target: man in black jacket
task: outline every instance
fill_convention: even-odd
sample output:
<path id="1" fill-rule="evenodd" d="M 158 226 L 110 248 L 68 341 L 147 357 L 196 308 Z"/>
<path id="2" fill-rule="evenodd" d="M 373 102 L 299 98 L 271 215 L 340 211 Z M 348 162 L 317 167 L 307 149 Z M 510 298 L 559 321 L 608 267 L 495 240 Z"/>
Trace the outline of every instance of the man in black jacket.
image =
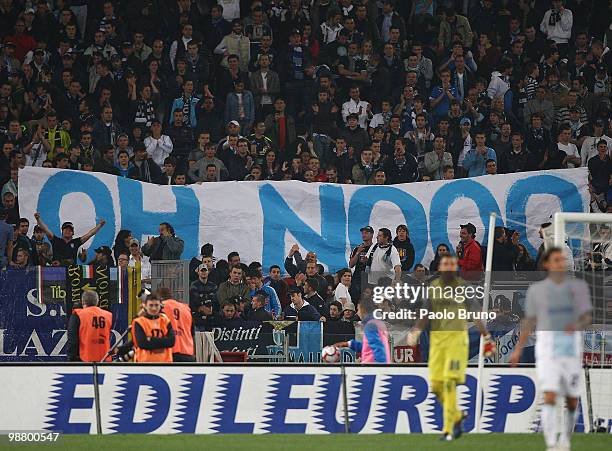
<path id="1" fill-rule="evenodd" d="M 359 126 L 359 115 L 356 113 L 352 113 L 347 116 L 347 127 L 341 131 L 341 135 L 345 138 L 346 143 L 348 147 L 353 147 L 354 151 L 354 157 L 356 161 L 359 161 L 362 150 L 369 145 L 370 139 L 367 131 Z"/>
<path id="2" fill-rule="evenodd" d="M 503 174 L 508 173 L 524 172 L 529 170 L 532 158 L 530 154 L 523 144 L 523 135 L 517 131 L 512 133 L 511 142 L 511 149 L 508 151 L 500 155 L 498 159 L 499 161 L 499 173 Z"/>
<path id="3" fill-rule="evenodd" d="M 173 112 L 173 126 L 168 129 L 168 134 L 173 144 L 173 150 L 171 154 L 177 161 L 177 169 L 184 171 L 188 169 L 188 157 L 190 152 L 195 146 L 195 140 L 192 128 L 184 124 L 184 115 L 183 111 L 178 109 Z"/>
<path id="4" fill-rule="evenodd" d="M 163 175 L 160 167 L 155 163 L 153 159 L 149 158 L 144 144 L 138 144 L 135 149 L 133 159 L 134 165 L 128 172 L 129 178 L 135 179 L 144 182 L 162 184 L 163 182 Z"/>
<path id="5" fill-rule="evenodd" d="M 117 176 L 119 177 L 120 173 L 115 165 L 114 156 L 114 146 L 108 145 L 102 150 L 102 156 L 96 159 L 94 163 L 94 170 L 97 172 L 101 172 Z"/>
<path id="6" fill-rule="evenodd" d="M 493 245 L 493 253 L 492 270 L 495 271 L 512 272 L 514 269 L 514 263 L 518 253 L 518 247 L 519 233 L 515 231 L 512 233 L 511 240 L 508 242 L 506 228 L 499 226 L 495 228 L 494 233 L 495 241 Z"/>
<path id="7" fill-rule="evenodd" d="M 410 241 L 408 229 L 406 225 L 402 224 L 397 226 L 396 231 L 396 236 L 392 243 L 398 251 L 400 258 L 402 268 L 402 272 L 409 272 L 414 264 L 415 256 L 415 252 L 414 247 Z"/>
<path id="8" fill-rule="evenodd" d="M 321 295 L 317 292 L 319 288 L 319 283 L 317 279 L 313 278 L 307 278 L 303 286 L 304 295 L 304 299 L 311 305 L 315 307 L 321 316 L 323 316 L 327 313 L 326 308 L 325 302 Z"/>
<path id="9" fill-rule="evenodd" d="M 321 316 L 316 308 L 303 299 L 303 291 L 301 287 L 293 286 L 289 289 L 291 301 L 291 304 L 286 307 L 283 312 L 283 319 L 286 320 L 311 321 L 319 321 Z"/>
<path id="10" fill-rule="evenodd" d="M 213 301 L 210 299 L 204 299 L 200 301 L 199 300 L 195 311 L 192 306 L 193 313 L 192 311 L 193 324 L 196 330 L 205 330 L 210 331 L 216 323 L 216 317 L 213 311 Z"/>
<path id="11" fill-rule="evenodd" d="M 218 312 L 220 307 L 216 299 L 217 285 L 209 280 L 209 269 L 207 263 L 202 263 L 196 268 L 197 280 L 191 283 L 189 291 L 189 301 L 190 307 L 193 312 L 196 312 L 202 301 L 207 300 L 211 300 L 214 312 Z"/>
<path id="12" fill-rule="evenodd" d="M 265 309 L 266 300 L 265 296 L 263 292 L 258 292 L 251 298 L 251 309 L 247 313 L 246 320 L 251 321 L 269 321 L 273 320 L 272 314 Z"/>
<path id="13" fill-rule="evenodd" d="M 237 153 L 228 157 L 227 166 L 230 180 L 243 181 L 249 173 L 249 162 L 248 158 L 249 146 L 249 142 L 244 138 L 239 138 L 237 145 Z"/>
<path id="14" fill-rule="evenodd" d="M 419 178 L 418 163 L 416 159 L 412 154 L 406 153 L 406 147 L 403 138 L 396 138 L 394 146 L 394 157 L 387 160 L 384 167 L 385 173 L 390 184 L 416 182 Z"/>

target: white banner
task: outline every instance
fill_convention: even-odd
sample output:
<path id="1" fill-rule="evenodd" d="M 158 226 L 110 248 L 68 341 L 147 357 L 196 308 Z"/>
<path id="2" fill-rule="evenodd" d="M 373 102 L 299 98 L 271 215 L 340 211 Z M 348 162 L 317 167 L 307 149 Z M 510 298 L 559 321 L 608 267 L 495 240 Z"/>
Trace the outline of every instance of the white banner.
<path id="1" fill-rule="evenodd" d="M 415 261 L 429 262 L 437 245 L 444 242 L 454 249 L 459 239 L 459 225 L 470 222 L 477 226 L 477 240 L 485 242 L 489 213 L 497 212 L 500 226 L 510 219 L 536 227 L 531 229 L 509 222 L 508 226 L 519 231 L 529 251 L 534 255 L 541 242 L 537 235 L 537 226 L 559 211 L 588 212 L 587 168 L 531 172 L 454 180 L 385 186 L 342 185 L 298 182 L 223 182 L 179 187 L 159 186 L 99 173 L 28 167 L 19 172 L 19 198 L 21 215 L 32 220 L 34 212 L 39 211 L 49 227 L 58 234 L 62 221 L 73 221 L 77 236 L 95 225 L 96 219 L 105 218 L 108 223 L 87 247 L 93 249 L 101 245 L 111 245 L 119 229 L 129 229 L 138 240 L 157 234 L 160 222 L 169 222 L 186 244 L 182 258 L 188 259 L 198 254 L 201 244 L 214 243 L 216 256 L 222 257 L 231 251 L 238 250 L 244 261 L 260 261 L 266 269 L 273 264 L 281 264 L 290 247 L 297 242 L 304 249 L 316 252 L 321 263 L 332 270 L 347 266 L 350 249 L 361 243 L 360 228 L 368 224 L 375 228 L 388 227 L 394 232 L 397 225 L 407 223 L 416 256 Z"/>
<path id="2" fill-rule="evenodd" d="M 98 367 L 102 433 L 293 433 L 320 434 L 345 432 L 340 366 L 321 366 L 149 365 L 112 364 Z M 97 433 L 92 366 L 67 365 L 15 366 L 5 365 L 0 372 L 0 386 L 11 388 L 2 391 L 0 400 L 5 408 L 0 410 L 0 423 L 4 430 L 30 430 L 61 431 L 65 433 Z M 429 390 L 427 368 L 399 366 L 346 366 L 348 411 L 351 433 L 439 433 L 442 425 L 442 408 Z M 537 389 L 534 368 L 485 368 L 482 377 L 483 401 L 482 432 L 528 433 L 538 429 L 540 395 Z M 474 431 L 477 368 L 468 368 L 466 384 L 458 387 L 458 405 L 469 414 L 465 430 Z M 587 405 L 581 402 L 576 431 L 583 431 L 586 423 L 582 417 Z M 610 369 L 597 379 L 600 385 L 610 376 Z M 594 390 L 607 391 L 607 386 Z"/>

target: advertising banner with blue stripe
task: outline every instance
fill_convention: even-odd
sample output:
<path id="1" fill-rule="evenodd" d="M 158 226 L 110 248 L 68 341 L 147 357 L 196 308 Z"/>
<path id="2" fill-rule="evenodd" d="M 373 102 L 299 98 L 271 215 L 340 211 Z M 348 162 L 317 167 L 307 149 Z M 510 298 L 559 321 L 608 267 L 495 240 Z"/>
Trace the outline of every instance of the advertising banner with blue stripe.
<path id="1" fill-rule="evenodd" d="M 207 365 L 134 365 L 110 364 L 98 366 L 101 431 L 106 434 L 123 433 L 239 433 L 252 434 L 275 433 L 320 434 L 345 432 L 345 406 L 347 410 L 350 433 L 440 433 L 442 422 L 442 408 L 430 391 L 427 367 L 346 365 L 347 407 L 342 394 L 342 374 L 340 366 L 284 365 L 267 366 Z M 0 385 L 13 388 L 2 392 L 0 400 L 12 408 L 0 410 L 0 423 L 8 430 L 40 430 L 87 434 L 97 432 L 92 366 L 4 366 L 0 372 Z M 525 433 L 539 430 L 539 407 L 542 397 L 537 388 L 534 368 L 498 368 L 484 367 L 481 380 L 484 395 L 481 428 L 482 432 L 502 432 Z M 474 431 L 477 368 L 468 368 L 466 384 L 458 386 L 459 406 L 468 413 L 466 432 Z M 586 390 L 583 385 L 576 430 L 581 433 L 589 423 L 584 417 Z"/>
<path id="2" fill-rule="evenodd" d="M 292 181 L 276 182 L 223 182 L 186 186 L 159 186 L 105 174 L 43 168 L 26 167 L 19 174 L 20 208 L 22 216 L 32 219 L 37 210 L 51 229 L 59 233 L 60 223 L 68 220 L 74 223 L 77 236 L 94 226 L 98 218 L 105 218 L 107 223 L 88 245 L 90 251 L 101 245 L 111 245 L 119 229 L 129 229 L 137 239 L 158 234 L 158 224 L 168 221 L 185 242 L 182 258 L 188 259 L 198 254 L 201 244 L 212 242 L 219 256 L 238 249 L 244 261 L 260 261 L 265 269 L 274 264 L 281 264 L 294 242 L 317 254 L 319 261 L 331 270 L 346 267 L 351 248 L 361 243 L 360 228 L 367 224 L 394 229 L 399 224 L 407 224 L 415 251 L 415 261 L 428 262 L 433 256 L 433 250 L 440 242 L 454 247 L 459 240 L 459 225 L 470 222 L 477 226 L 477 239 L 485 244 L 489 213 L 497 213 L 499 225 L 511 220 L 534 227 L 510 225 L 522 234 L 522 241 L 533 256 L 541 242 L 537 235 L 537 225 L 548 221 L 555 212 L 588 212 L 587 168 L 517 173 L 455 180 L 383 186 L 343 185 Z"/>

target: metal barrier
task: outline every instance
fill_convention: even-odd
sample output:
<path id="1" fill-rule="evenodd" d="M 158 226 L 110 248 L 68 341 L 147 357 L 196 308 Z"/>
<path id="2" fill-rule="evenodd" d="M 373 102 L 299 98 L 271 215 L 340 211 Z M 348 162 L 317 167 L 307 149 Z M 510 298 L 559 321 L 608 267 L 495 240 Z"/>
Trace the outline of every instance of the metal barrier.
<path id="1" fill-rule="evenodd" d="M 174 299 L 188 301 L 189 297 L 189 261 L 183 260 L 166 260 L 162 261 L 151 261 L 151 282 L 152 290 L 155 290 L 162 286 L 169 288 Z"/>

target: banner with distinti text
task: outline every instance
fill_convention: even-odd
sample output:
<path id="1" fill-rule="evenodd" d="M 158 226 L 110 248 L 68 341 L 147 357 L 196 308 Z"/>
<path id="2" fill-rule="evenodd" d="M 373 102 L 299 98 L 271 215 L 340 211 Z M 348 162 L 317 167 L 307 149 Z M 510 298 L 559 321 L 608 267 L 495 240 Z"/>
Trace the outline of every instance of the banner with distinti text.
<path id="1" fill-rule="evenodd" d="M 509 225 L 521 234 L 521 241 L 534 256 L 541 241 L 536 230 L 539 224 L 550 221 L 554 212 L 587 212 L 589 203 L 587 168 L 529 172 L 453 180 L 383 186 L 345 185 L 291 181 L 237 182 L 206 183 L 187 186 L 159 186 L 105 174 L 43 168 L 26 167 L 19 172 L 20 211 L 22 216 L 34 221 L 34 213 L 38 211 L 48 226 L 58 235 L 63 221 L 73 221 L 77 236 L 84 234 L 102 217 L 108 222 L 87 246 L 90 251 L 101 245 L 111 246 L 119 229 L 128 229 L 139 241 L 158 234 L 160 222 L 169 222 L 185 243 L 182 259 L 189 259 L 199 253 L 200 246 L 208 242 L 213 244 L 218 256 L 238 249 L 244 261 L 260 261 L 266 269 L 273 264 L 281 264 L 294 242 L 303 250 L 316 252 L 319 260 L 328 270 L 335 270 L 347 266 L 351 248 L 361 244 L 360 228 L 368 224 L 375 228 L 386 227 L 394 231 L 397 225 L 406 223 L 415 252 L 415 262 L 429 262 L 437 245 L 443 242 L 454 249 L 459 240 L 459 225 L 471 222 L 477 227 L 477 241 L 486 244 L 486 230 L 490 213 L 498 214 L 498 225 Z"/>

